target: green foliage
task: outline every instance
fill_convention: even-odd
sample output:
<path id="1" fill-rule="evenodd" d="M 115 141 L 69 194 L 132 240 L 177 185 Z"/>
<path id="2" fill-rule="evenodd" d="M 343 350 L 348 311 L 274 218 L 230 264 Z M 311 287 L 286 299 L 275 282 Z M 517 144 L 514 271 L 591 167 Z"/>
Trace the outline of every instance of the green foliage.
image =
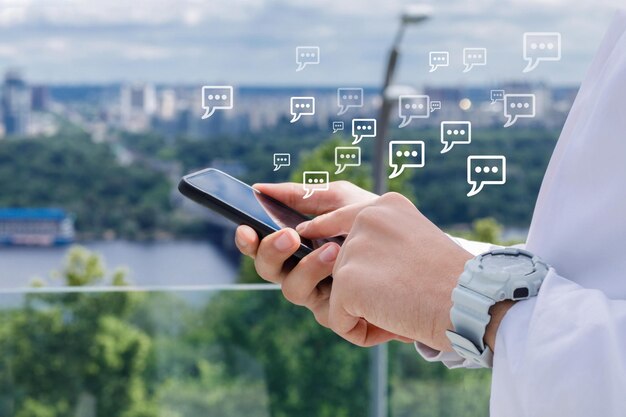
<path id="1" fill-rule="evenodd" d="M 139 164 L 124 166 L 119 165 L 108 144 L 94 144 L 86 135 L 76 134 L 72 136 L 62 136 L 39 139 L 0 140 L 0 207 L 61 207 L 75 215 L 77 231 L 87 237 L 100 235 L 106 231 L 113 231 L 122 237 L 135 238 L 145 238 L 153 236 L 157 231 L 168 228 L 168 214 L 171 210 L 169 196 L 171 185 L 163 175 Z"/>
<path id="2" fill-rule="evenodd" d="M 33 293 L 25 297 L 23 308 L 11 314 L 3 326 L 3 332 L 11 337 L 1 339 L 0 354 L 5 362 L 4 369 L 10 377 L 0 378 L 3 391 L 12 393 L 12 402 L 4 405 L 14 410 L 15 415 L 53 417 L 74 416 L 76 410 L 81 409 L 82 399 L 97 398 L 90 408 L 99 416 L 132 416 L 135 409 L 146 402 L 146 387 L 142 377 L 150 349 L 151 342 L 144 332 L 129 322 L 130 313 L 141 299 L 136 293 L 114 293 L 101 294 L 69 293 L 58 295 Z M 71 287 L 102 284 L 106 276 L 102 261 L 94 254 L 82 248 L 72 248 L 69 252 L 61 277 L 65 280 L 63 284 Z M 113 273 L 112 284 L 123 284 L 123 273 Z"/>

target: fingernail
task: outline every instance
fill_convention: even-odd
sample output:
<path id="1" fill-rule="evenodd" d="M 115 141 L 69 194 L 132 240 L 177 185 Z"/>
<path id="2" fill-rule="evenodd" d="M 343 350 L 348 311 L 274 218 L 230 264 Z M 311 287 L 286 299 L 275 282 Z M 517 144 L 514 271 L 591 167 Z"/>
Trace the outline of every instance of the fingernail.
<path id="1" fill-rule="evenodd" d="M 236 235 L 235 237 L 236 243 L 239 248 L 243 249 L 247 248 L 248 244 L 238 236 Z"/>
<path id="2" fill-rule="evenodd" d="M 334 262 L 338 254 L 339 249 L 337 245 L 331 244 L 322 251 L 319 256 L 319 259 L 323 262 L 327 263 Z"/>
<path id="3" fill-rule="evenodd" d="M 274 247 L 280 251 L 287 251 L 293 244 L 293 240 L 289 233 L 287 232 L 283 232 L 274 242 Z"/>
<path id="4" fill-rule="evenodd" d="M 310 222 L 311 221 L 306 221 L 301 223 L 296 226 L 296 231 L 300 234 L 304 232 Z"/>

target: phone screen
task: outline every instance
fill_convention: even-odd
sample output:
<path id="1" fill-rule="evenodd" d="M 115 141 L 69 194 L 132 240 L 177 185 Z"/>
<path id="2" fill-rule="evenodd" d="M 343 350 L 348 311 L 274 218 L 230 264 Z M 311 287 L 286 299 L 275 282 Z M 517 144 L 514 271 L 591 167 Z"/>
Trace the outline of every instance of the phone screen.
<path id="1" fill-rule="evenodd" d="M 238 224 L 247 224 L 255 229 L 262 237 L 268 234 L 268 230 L 263 229 L 269 229 L 269 233 L 285 228 L 295 228 L 298 224 L 311 219 L 306 216 L 277 201 L 246 184 L 216 169 L 206 169 L 187 176 L 182 180 L 201 192 L 201 196 L 186 195 L 198 202 L 220 213 Z M 328 242 L 334 242 L 340 245 L 344 242 L 344 237 L 332 237 L 325 239 L 301 239 L 301 249 L 295 255 L 301 257 Z M 265 226 L 262 229 L 258 222 Z"/>
<path id="2" fill-rule="evenodd" d="M 309 218 L 279 203 L 244 183 L 217 170 L 205 170 L 187 177 L 187 181 L 195 187 L 216 198 L 275 230 L 279 230 L 286 227 L 294 228 L 303 221 L 309 220 Z"/>

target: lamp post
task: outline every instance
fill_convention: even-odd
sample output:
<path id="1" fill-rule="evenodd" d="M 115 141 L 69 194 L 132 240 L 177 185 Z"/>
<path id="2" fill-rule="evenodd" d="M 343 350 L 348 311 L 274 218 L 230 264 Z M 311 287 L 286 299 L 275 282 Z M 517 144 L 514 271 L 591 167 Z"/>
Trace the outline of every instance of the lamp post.
<path id="1" fill-rule="evenodd" d="M 382 102 L 378 120 L 378 125 L 373 158 L 374 192 L 380 195 L 387 191 L 387 167 L 386 163 L 388 150 L 386 135 L 388 127 L 391 107 L 397 96 L 388 91 L 394 75 L 399 55 L 399 49 L 405 29 L 408 25 L 420 23 L 428 19 L 432 13 L 431 7 L 424 5 L 413 5 L 406 8 L 402 14 L 400 24 L 392 45 L 389 55 L 381 93 Z M 371 404 L 370 417 L 386 417 L 388 410 L 388 344 L 381 344 L 372 349 L 371 368 Z"/>

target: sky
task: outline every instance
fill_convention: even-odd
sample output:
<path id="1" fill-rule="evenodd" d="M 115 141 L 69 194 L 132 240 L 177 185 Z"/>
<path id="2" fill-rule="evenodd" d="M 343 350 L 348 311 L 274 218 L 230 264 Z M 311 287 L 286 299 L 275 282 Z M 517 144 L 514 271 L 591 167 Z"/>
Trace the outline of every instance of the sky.
<path id="1" fill-rule="evenodd" d="M 395 83 L 402 84 L 463 85 L 521 80 L 541 80 L 556 85 L 572 85 L 580 82 L 615 11 L 619 6 L 626 7 L 624 0 L 448 0 L 418 2 L 404 0 L 135 0 L 0 0 L 0 71 L 19 67 L 29 81 L 56 84 L 135 82 L 178 83 L 186 84 L 375 86 L 381 83 L 387 54 L 403 10 L 413 3 L 432 5 L 432 16 L 428 21 L 408 28 L 401 46 L 401 58 Z M 562 32 L 562 61 L 541 63 L 535 71 L 523 75 L 522 34 L 528 31 Z M 295 49 L 299 44 L 320 46 L 320 63 L 296 73 Z M 463 47 L 485 47 L 488 51 L 488 64 L 463 74 L 462 51 Z M 428 51 L 445 50 L 450 52 L 450 66 L 428 73 Z"/>

